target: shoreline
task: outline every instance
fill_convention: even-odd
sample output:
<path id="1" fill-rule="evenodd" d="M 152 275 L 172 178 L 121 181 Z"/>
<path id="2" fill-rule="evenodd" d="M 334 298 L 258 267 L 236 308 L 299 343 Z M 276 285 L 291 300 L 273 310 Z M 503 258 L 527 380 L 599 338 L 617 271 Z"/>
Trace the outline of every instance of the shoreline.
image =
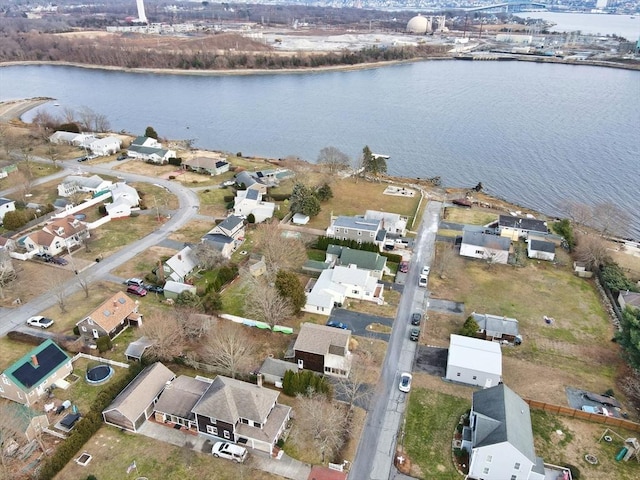
<path id="1" fill-rule="evenodd" d="M 342 65 L 288 69 L 236 69 L 214 70 L 194 70 L 151 68 L 133 68 L 114 66 L 109 66 L 61 61 L 13 61 L 0 63 L 0 67 L 45 65 L 75 67 L 93 70 L 111 71 L 138 74 L 172 75 L 209 76 L 238 76 L 261 75 L 313 74 L 336 72 L 366 70 L 426 61 L 451 61 L 456 60 L 456 54 L 446 56 L 422 57 L 405 60 L 396 60 L 380 62 L 370 62 L 353 65 Z M 578 60 L 526 55 L 513 55 L 511 60 L 538 63 L 545 63 L 612 68 L 635 71 L 640 71 L 640 63 L 634 64 L 617 63 L 604 60 Z M 500 61 L 497 59 L 482 59 L 482 61 Z"/>

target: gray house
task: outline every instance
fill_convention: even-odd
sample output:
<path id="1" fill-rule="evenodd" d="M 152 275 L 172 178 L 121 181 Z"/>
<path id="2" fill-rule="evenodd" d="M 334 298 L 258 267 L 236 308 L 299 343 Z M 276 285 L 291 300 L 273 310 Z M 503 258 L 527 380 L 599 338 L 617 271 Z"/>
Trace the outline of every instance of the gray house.
<path id="1" fill-rule="evenodd" d="M 219 175 L 228 171 L 230 167 L 229 163 L 219 158 L 200 157 L 197 157 L 190 159 L 182 161 L 182 169 L 193 171 L 197 173 L 206 174 L 212 176 Z"/>
<path id="2" fill-rule="evenodd" d="M 529 408 L 528 404 L 504 384 L 474 392 L 470 417 L 470 425 L 463 430 L 463 439 L 461 447 L 470 452 L 469 479 L 496 480 L 545 480 L 545 471 L 543 459 L 536 456 Z"/>
<path id="3" fill-rule="evenodd" d="M 343 240 L 354 240 L 360 243 L 366 242 L 375 243 L 382 247 L 386 236 L 386 232 L 382 227 L 382 221 L 374 219 L 368 220 L 362 217 L 339 216 L 332 219 L 331 225 L 326 229 L 326 237 L 335 238 Z"/>
<path id="4" fill-rule="evenodd" d="M 463 231 L 462 242 L 460 248 L 460 255 L 473 258 L 482 259 L 494 263 L 507 264 L 511 242 L 509 238 L 499 236 L 475 230 L 465 228 Z"/>
<path id="5" fill-rule="evenodd" d="M 519 333 L 519 325 L 517 319 L 487 314 L 479 314 L 473 311 L 472 315 L 479 327 L 477 336 L 485 340 L 493 340 L 506 341 L 517 344 L 521 343 L 522 339 Z"/>
<path id="6" fill-rule="evenodd" d="M 163 267 L 165 279 L 177 282 L 184 283 L 186 278 L 198 267 L 198 261 L 191 247 L 187 246 L 165 262 Z"/>

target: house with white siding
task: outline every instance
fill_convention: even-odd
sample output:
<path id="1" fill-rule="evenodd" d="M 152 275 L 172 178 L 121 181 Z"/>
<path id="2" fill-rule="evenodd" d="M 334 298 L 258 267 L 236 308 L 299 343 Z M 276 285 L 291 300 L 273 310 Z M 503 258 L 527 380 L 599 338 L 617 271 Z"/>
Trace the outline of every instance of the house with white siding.
<path id="1" fill-rule="evenodd" d="M 502 359 L 500 345 L 495 342 L 489 342 L 481 339 L 452 334 L 450 340 L 445 379 L 452 381 L 487 388 L 499 384 L 502 380 Z"/>
<path id="2" fill-rule="evenodd" d="M 93 154 L 101 156 L 106 156 L 114 154 L 120 150 L 122 145 L 122 141 L 116 137 L 110 136 L 103 138 L 97 139 L 91 142 L 88 147 L 92 152 Z"/>
<path id="3" fill-rule="evenodd" d="M 481 259 L 492 263 L 503 264 L 507 264 L 508 260 L 511 243 L 511 239 L 481 231 L 464 228 L 460 250 L 460 255 L 472 258 Z"/>

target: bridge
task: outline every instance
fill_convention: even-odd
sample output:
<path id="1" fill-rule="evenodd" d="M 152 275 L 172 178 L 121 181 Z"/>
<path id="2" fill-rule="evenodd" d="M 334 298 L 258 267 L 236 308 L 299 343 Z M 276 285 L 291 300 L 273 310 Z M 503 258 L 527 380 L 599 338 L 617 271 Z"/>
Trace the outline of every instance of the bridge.
<path id="1" fill-rule="evenodd" d="M 495 10 L 497 9 L 507 11 L 520 11 L 524 7 L 548 8 L 547 4 L 542 3 L 529 0 L 515 0 L 513 1 L 509 1 L 496 4 L 482 6 L 469 8 L 464 9 L 465 12 L 472 12 L 490 10 Z"/>

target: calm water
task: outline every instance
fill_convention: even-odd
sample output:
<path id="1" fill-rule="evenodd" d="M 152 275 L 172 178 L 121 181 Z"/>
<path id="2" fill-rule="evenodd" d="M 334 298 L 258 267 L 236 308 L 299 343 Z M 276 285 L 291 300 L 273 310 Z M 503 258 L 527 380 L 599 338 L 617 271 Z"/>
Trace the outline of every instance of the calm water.
<path id="1" fill-rule="evenodd" d="M 619 15 L 597 14 L 567 13 L 547 12 L 524 12 L 517 15 L 521 17 L 541 18 L 556 24 L 550 31 L 557 32 L 571 32 L 580 30 L 582 33 L 596 35 L 617 35 L 625 38 L 630 41 L 637 41 L 640 37 L 640 15 Z"/>
<path id="2" fill-rule="evenodd" d="M 204 148 L 279 158 L 292 154 L 313 162 L 323 147 L 333 145 L 355 158 L 366 144 L 375 152 L 391 155 L 388 165 L 390 174 L 414 177 L 441 176 L 445 185 L 470 187 L 481 181 L 490 193 L 549 214 L 557 214 L 564 199 L 593 203 L 609 200 L 623 207 L 633 218 L 633 236 L 640 239 L 640 159 L 640 73 L 606 68 L 512 62 L 435 61 L 360 71 L 310 74 L 212 77 L 136 74 L 54 66 L 23 66 L 0 68 L 0 100 L 40 96 L 55 97 L 61 107 L 47 106 L 52 111 L 86 106 L 109 117 L 112 129 L 142 134 L 149 124 L 163 137 L 195 139 L 195 144 Z"/>

